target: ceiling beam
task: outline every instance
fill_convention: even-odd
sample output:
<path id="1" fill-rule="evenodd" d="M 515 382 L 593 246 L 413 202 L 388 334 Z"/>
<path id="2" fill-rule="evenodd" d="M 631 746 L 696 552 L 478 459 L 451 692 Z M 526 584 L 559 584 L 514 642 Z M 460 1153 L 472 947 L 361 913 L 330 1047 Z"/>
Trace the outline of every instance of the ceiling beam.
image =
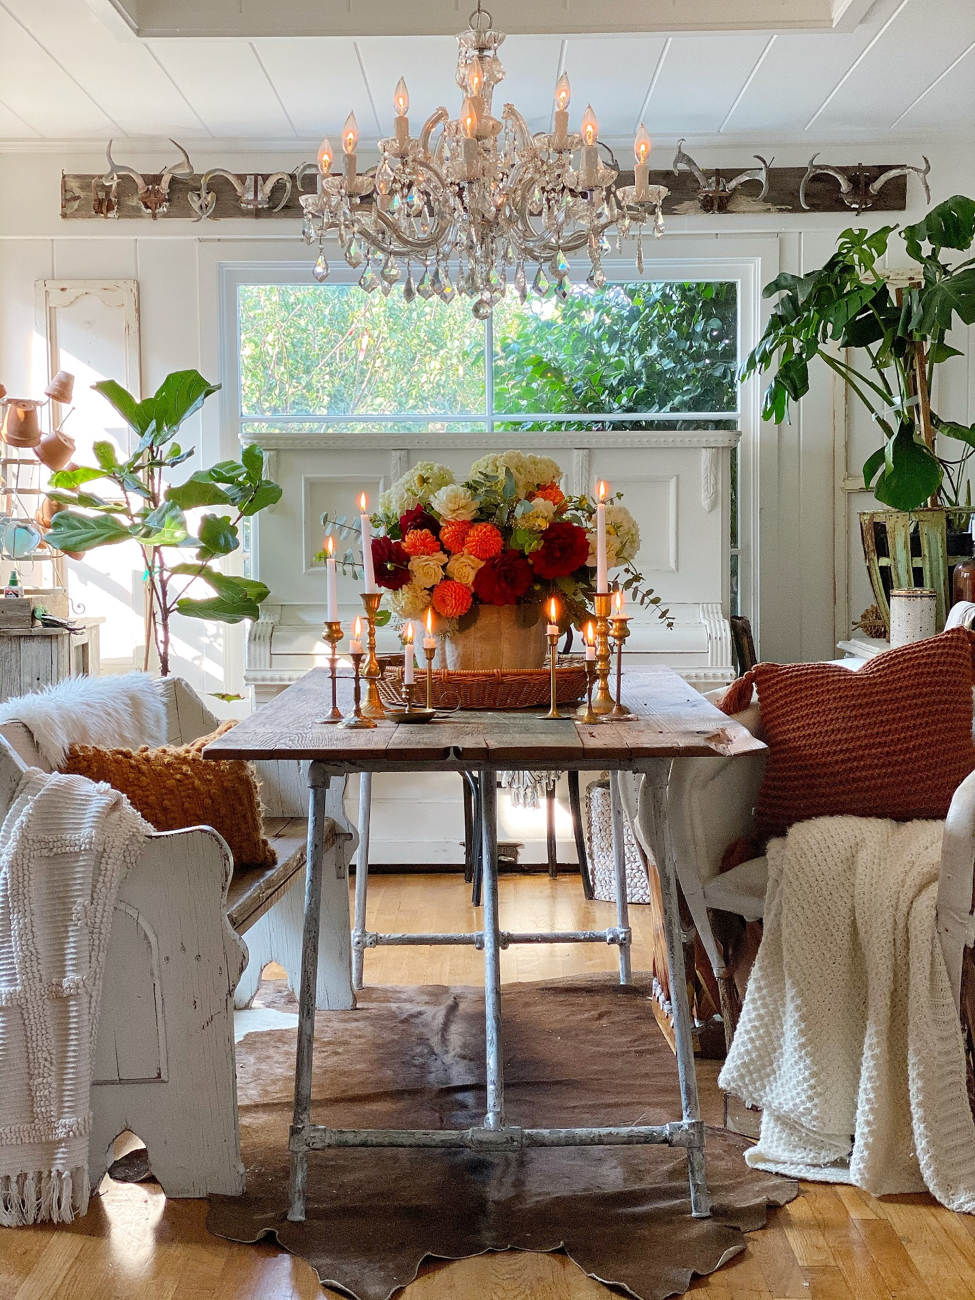
<path id="1" fill-rule="evenodd" d="M 409 4 L 378 0 L 249 0 L 248 4 L 216 5 L 195 0 L 87 0 L 96 12 L 110 4 L 140 37 L 179 38 L 221 37 L 246 39 L 276 37 L 438 35 L 452 34 L 465 25 L 467 0 L 413 0 Z M 490 8 L 496 28 L 517 35 L 631 34 L 654 32 L 698 32 L 762 30 L 773 32 L 849 30 L 860 22 L 875 0 L 736 0 L 730 5 L 727 0 L 586 0 L 581 5 L 563 0 L 491 0 Z"/>

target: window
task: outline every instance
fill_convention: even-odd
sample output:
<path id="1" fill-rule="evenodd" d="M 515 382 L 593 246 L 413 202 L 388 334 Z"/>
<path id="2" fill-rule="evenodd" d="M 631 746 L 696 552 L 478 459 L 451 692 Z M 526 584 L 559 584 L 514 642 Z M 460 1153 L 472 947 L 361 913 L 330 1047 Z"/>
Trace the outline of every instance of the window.
<path id="1" fill-rule="evenodd" d="M 574 285 L 567 297 L 503 298 L 488 321 L 473 319 L 467 299 L 404 301 L 399 285 L 386 297 L 366 294 L 355 285 L 241 284 L 238 289 L 241 424 L 243 434 L 330 429 L 349 433 L 536 430 L 682 428 L 736 428 L 738 421 L 738 281 L 626 281 L 605 286 Z"/>

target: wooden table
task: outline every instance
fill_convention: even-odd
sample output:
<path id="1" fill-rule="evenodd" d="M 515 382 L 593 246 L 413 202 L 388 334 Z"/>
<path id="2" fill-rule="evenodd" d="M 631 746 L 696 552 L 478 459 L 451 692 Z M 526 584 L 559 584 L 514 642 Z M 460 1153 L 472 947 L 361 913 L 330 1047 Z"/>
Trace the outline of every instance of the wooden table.
<path id="1" fill-rule="evenodd" d="M 509 1150 L 532 1146 L 609 1145 L 659 1143 L 686 1148 L 692 1215 L 705 1218 L 711 1211 L 704 1166 L 704 1128 L 700 1117 L 678 907 L 675 865 L 668 820 L 668 786 L 672 760 L 683 757 L 732 756 L 753 753 L 765 747 L 666 667 L 640 667 L 624 672 L 622 698 L 637 718 L 591 725 L 549 720 L 536 713 L 457 712 L 426 725 L 382 723 L 371 730 L 346 730 L 319 722 L 330 704 L 328 671 L 315 669 L 203 751 L 206 758 L 308 760 L 309 811 L 305 913 L 291 1157 L 290 1220 L 304 1220 L 308 1151 L 339 1146 L 449 1146 L 483 1150 Z M 344 986 L 350 987 L 347 869 L 350 834 L 340 805 L 345 776 L 355 772 L 469 771 L 479 773 L 483 801 L 484 925 L 475 935 L 414 937 L 424 941 L 471 942 L 484 950 L 487 1112 L 482 1127 L 465 1130 L 336 1130 L 310 1123 L 315 1001 L 323 898 L 331 926 L 325 928 L 332 964 L 342 963 Z M 500 951 L 511 942 L 603 941 L 619 944 L 621 981 L 630 979 L 622 805 L 619 796 L 619 773 L 642 773 L 663 903 L 683 1119 L 667 1125 L 561 1129 L 524 1129 L 506 1123 L 501 1044 Z M 499 769 L 609 771 L 613 796 L 613 834 L 617 892 L 617 927 L 596 935 L 516 935 L 501 930 L 498 912 L 496 781 Z M 347 682 L 342 683 L 345 707 L 351 703 Z"/>

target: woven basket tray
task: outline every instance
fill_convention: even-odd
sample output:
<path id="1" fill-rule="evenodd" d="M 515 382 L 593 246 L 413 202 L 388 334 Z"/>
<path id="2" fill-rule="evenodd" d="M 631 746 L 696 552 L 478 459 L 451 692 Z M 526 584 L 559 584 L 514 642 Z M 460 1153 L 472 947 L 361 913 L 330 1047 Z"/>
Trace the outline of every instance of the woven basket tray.
<path id="1" fill-rule="evenodd" d="M 453 708 L 458 707 L 465 710 L 503 710 L 536 707 L 550 704 L 550 670 L 546 668 L 537 670 L 479 672 L 438 670 L 433 673 L 433 703 L 435 707 Z M 586 691 L 586 671 L 584 666 L 557 667 L 557 700 L 560 705 L 578 701 Z M 384 702 L 391 704 L 402 700 L 402 668 L 388 668 L 378 683 L 379 692 Z M 416 676 L 418 703 L 425 703 L 426 681 L 424 670 L 418 670 Z"/>

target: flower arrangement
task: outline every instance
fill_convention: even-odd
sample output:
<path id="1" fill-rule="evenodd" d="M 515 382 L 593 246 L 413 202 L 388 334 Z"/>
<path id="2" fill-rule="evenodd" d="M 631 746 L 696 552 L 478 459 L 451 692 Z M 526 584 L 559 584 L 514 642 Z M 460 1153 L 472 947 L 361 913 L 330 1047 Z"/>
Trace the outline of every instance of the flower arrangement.
<path id="1" fill-rule="evenodd" d="M 442 627 L 475 617 L 480 605 L 538 605 L 556 594 L 566 623 L 580 626 L 591 615 L 596 576 L 596 501 L 585 495 L 567 496 L 561 488 L 562 470 L 552 458 L 511 450 L 477 459 L 461 484 L 448 467 L 430 462 L 418 463 L 381 495 L 378 512 L 370 518 L 374 531 L 371 548 L 376 585 L 384 590 L 384 605 L 403 622 L 422 617 L 431 605 Z M 638 526 L 617 492 L 606 504 L 607 564 L 617 571 L 615 584 L 641 605 L 655 607 L 661 619 L 669 616 L 633 565 L 641 541 Z"/>

